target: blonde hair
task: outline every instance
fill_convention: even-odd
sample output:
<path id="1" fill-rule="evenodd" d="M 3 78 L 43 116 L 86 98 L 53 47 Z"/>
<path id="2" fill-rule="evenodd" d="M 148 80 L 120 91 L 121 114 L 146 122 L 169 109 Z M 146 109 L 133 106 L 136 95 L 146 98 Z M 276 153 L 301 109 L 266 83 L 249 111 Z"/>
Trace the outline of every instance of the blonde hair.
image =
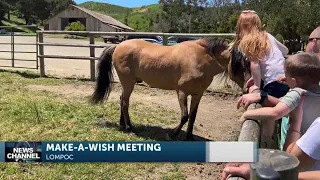
<path id="1" fill-rule="evenodd" d="M 260 60 L 264 58 L 271 48 L 271 43 L 269 39 L 268 38 L 267 34 L 263 29 L 260 18 L 259 17 L 256 13 L 255 11 L 249 10 L 244 10 L 240 15 L 237 22 L 236 29 L 236 42 L 235 42 L 246 56 L 247 56 L 250 61 L 256 61 Z"/>

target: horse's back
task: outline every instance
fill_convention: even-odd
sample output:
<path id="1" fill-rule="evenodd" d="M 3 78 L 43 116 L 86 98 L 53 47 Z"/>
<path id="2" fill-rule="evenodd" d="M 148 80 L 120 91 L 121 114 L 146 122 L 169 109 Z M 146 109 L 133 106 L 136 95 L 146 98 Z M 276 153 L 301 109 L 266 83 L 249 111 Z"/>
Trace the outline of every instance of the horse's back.
<path id="1" fill-rule="evenodd" d="M 188 79 L 195 78 L 201 74 L 197 72 L 197 62 L 201 55 L 203 55 L 203 48 L 194 42 L 186 42 L 180 43 L 174 46 L 163 46 L 137 39 L 123 41 L 116 49 L 113 59 L 115 68 L 120 76 L 126 74 L 142 80 L 151 86 L 163 89 L 178 89 L 182 84 L 187 83 Z"/>

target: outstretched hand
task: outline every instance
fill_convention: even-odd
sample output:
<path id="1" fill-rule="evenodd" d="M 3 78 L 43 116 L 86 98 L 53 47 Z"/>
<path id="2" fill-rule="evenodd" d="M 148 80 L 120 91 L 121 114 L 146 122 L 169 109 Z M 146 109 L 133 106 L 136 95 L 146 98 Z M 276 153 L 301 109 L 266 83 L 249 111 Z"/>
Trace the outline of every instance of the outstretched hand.
<path id="1" fill-rule="evenodd" d="M 240 106 L 244 108 L 246 111 L 247 109 L 250 104 L 259 102 L 261 98 L 260 95 L 260 93 L 248 93 L 250 94 L 246 94 L 240 97 L 237 102 L 237 109 L 241 108 L 240 107 Z"/>
<path id="2" fill-rule="evenodd" d="M 247 180 L 251 179 L 250 178 L 250 167 L 249 163 L 228 163 L 225 167 L 222 174 L 221 180 L 226 180 L 227 178 L 230 174 L 233 175 L 239 176 L 245 178 Z"/>

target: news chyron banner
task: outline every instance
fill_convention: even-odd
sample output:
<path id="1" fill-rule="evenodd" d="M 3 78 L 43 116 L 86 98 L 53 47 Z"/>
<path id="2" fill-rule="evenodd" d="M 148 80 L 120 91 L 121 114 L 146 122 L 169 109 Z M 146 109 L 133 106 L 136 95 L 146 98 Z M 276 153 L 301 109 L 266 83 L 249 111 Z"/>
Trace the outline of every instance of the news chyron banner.
<path id="1" fill-rule="evenodd" d="M 0 162 L 258 162 L 258 145 L 254 142 L 190 142 L 185 141 L 181 142 L 0 142 Z"/>

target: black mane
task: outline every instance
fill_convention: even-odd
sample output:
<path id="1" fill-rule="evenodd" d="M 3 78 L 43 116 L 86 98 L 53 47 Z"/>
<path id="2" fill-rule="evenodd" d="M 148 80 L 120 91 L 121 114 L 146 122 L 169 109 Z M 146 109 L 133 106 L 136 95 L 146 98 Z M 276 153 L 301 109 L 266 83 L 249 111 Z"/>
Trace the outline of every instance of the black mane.
<path id="1" fill-rule="evenodd" d="M 239 71 L 241 67 L 244 68 L 245 71 L 249 71 L 249 73 L 251 73 L 250 68 L 250 62 L 240 49 L 239 49 L 237 45 L 235 45 L 232 47 L 231 54 L 231 72 L 230 72 L 233 77 L 236 76 L 237 72 Z"/>
<path id="2" fill-rule="evenodd" d="M 215 38 L 213 39 L 206 38 L 205 40 L 207 41 L 209 45 L 208 45 L 210 53 L 214 54 L 215 50 L 218 49 L 225 49 L 229 48 L 229 45 L 230 41 L 226 39 Z"/>

